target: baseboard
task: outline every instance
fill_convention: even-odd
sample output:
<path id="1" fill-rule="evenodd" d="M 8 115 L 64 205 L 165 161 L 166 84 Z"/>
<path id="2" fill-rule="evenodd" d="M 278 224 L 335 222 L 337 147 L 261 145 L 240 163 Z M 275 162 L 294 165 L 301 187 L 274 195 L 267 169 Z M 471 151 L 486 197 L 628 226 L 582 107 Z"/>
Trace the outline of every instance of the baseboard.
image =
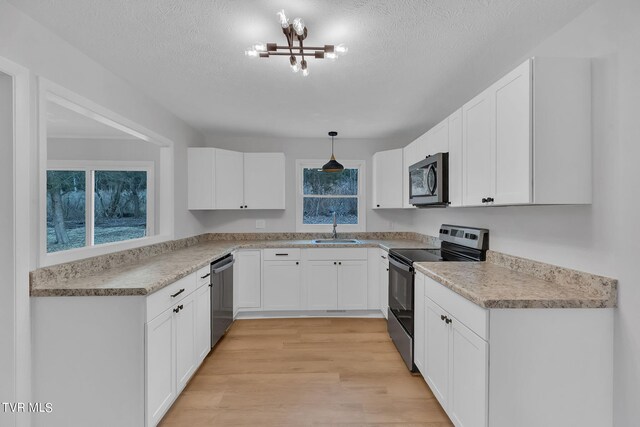
<path id="1" fill-rule="evenodd" d="M 385 318 L 380 310 L 302 310 L 299 311 L 241 311 L 237 314 L 236 319 L 257 319 L 280 318 L 316 318 L 320 317 L 343 318 Z"/>

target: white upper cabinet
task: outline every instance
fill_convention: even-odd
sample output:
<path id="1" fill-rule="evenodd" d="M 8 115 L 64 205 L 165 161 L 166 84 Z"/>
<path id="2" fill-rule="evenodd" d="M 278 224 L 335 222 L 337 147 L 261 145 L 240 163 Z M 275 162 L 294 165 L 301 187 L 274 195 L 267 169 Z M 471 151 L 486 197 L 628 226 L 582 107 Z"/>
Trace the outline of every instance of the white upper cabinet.
<path id="1" fill-rule="evenodd" d="M 590 63 L 589 59 L 534 58 L 528 60 L 469 102 L 463 106 L 462 120 L 463 124 L 463 206 L 491 205 L 546 204 L 591 204 Z"/>
<path id="2" fill-rule="evenodd" d="M 449 122 L 447 118 L 441 122 L 429 130 L 426 135 L 426 145 L 420 152 L 422 158 L 443 152 L 449 152 Z"/>
<path id="3" fill-rule="evenodd" d="M 216 176 L 215 183 L 215 190 L 216 198 L 215 205 L 216 209 L 239 209 L 244 208 L 244 158 L 243 153 L 228 150 L 216 149 L 215 158 L 215 172 Z"/>
<path id="4" fill-rule="evenodd" d="M 403 157 L 403 148 L 378 152 L 373 155 L 373 208 L 403 208 L 403 166 L 404 162 Z"/>
<path id="5" fill-rule="evenodd" d="M 414 208 L 414 206 L 409 203 L 410 192 L 409 167 L 414 164 L 421 160 L 418 155 L 418 141 L 416 140 L 411 143 L 403 148 L 403 182 L 402 186 L 403 200 L 403 208 Z"/>
<path id="6" fill-rule="evenodd" d="M 468 206 L 481 205 L 493 194 L 494 190 L 493 180 L 494 160 L 493 128 L 492 124 L 493 108 L 491 93 L 488 89 L 463 106 L 462 110 L 463 124 L 463 205 Z"/>
<path id="7" fill-rule="evenodd" d="M 285 209 L 285 157 L 283 153 L 243 153 L 215 148 L 188 148 L 188 209 Z"/>
<path id="8" fill-rule="evenodd" d="M 449 201 L 451 207 L 455 207 L 462 206 L 463 183 L 462 179 L 463 175 L 463 159 L 462 136 L 462 110 L 460 109 L 448 117 L 448 133 L 449 159 L 448 163 L 449 171 Z"/>
<path id="9" fill-rule="evenodd" d="M 244 204 L 246 209 L 285 209 L 285 155 L 282 153 L 244 153 Z"/>

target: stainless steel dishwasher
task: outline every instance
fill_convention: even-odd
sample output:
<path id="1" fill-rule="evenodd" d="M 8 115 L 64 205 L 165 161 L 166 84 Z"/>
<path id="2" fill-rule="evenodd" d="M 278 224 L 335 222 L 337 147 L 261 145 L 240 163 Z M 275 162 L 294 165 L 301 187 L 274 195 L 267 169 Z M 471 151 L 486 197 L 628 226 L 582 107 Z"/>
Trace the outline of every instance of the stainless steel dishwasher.
<path id="1" fill-rule="evenodd" d="M 233 265 L 235 262 L 233 255 L 230 254 L 211 263 L 211 348 L 222 338 L 233 322 Z"/>

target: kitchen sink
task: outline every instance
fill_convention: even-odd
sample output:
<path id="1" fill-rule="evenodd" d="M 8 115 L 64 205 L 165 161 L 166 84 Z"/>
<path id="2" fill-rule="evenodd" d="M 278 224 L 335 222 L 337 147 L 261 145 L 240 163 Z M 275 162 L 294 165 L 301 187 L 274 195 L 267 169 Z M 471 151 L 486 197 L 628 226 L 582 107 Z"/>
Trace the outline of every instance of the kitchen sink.
<path id="1" fill-rule="evenodd" d="M 355 239 L 317 239 L 312 241 L 312 243 L 317 244 L 360 244 L 361 242 Z"/>

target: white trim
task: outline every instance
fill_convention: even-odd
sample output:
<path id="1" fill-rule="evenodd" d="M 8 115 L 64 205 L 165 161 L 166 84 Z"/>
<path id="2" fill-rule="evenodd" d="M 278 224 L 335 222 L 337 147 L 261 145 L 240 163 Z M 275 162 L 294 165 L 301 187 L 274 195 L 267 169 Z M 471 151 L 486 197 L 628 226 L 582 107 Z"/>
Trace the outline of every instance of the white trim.
<path id="1" fill-rule="evenodd" d="M 57 160 L 50 160 L 47 164 L 47 170 L 73 170 L 85 172 L 85 225 L 86 233 L 85 246 L 46 254 L 47 260 L 52 260 L 54 264 L 60 262 L 67 262 L 62 260 L 93 256 L 97 247 L 106 247 L 110 249 L 123 250 L 119 247 L 127 242 L 135 242 L 134 247 L 138 247 L 138 243 L 149 244 L 149 240 L 155 240 L 155 187 L 154 162 L 148 161 L 107 161 Z M 95 186 L 95 172 L 104 170 L 131 171 L 144 171 L 147 175 L 146 225 L 145 237 L 95 245 L 94 238 L 94 226 L 95 194 L 93 190 Z M 46 221 L 46 208 L 44 221 Z"/>
<path id="2" fill-rule="evenodd" d="M 327 160 L 310 160 L 296 159 L 296 232 L 331 232 L 332 228 L 331 224 L 321 225 L 313 225 L 303 224 L 303 185 L 302 168 L 320 168 Z M 341 162 L 346 169 L 358 169 L 358 192 L 357 196 L 358 202 L 358 225 L 338 224 L 338 232 L 353 232 L 366 231 L 366 207 L 365 192 L 366 170 L 366 162 L 362 160 L 341 160 Z"/>
<path id="3" fill-rule="evenodd" d="M 39 130 L 38 134 L 39 170 L 39 253 L 38 266 L 41 267 L 114 252 L 166 241 L 174 239 L 174 176 L 174 142 L 158 134 L 46 79 L 39 77 Z M 75 249 L 48 254 L 46 247 L 46 214 L 46 170 L 49 163 L 47 159 L 47 102 L 52 102 L 106 125 L 113 127 L 131 136 L 157 145 L 160 150 L 157 203 L 147 224 L 152 224 L 157 234 L 143 238 Z M 154 181 L 148 178 L 154 192 L 146 191 L 154 197 L 147 197 L 148 201 L 156 198 Z M 155 224 L 156 212 L 160 223 Z"/>
<path id="4" fill-rule="evenodd" d="M 12 281 L 14 285 L 14 340 L 13 344 L 14 354 L 14 381 L 15 387 L 13 401 L 31 402 L 31 340 L 29 282 L 29 241 L 30 181 L 30 153 L 31 145 L 30 118 L 30 74 L 29 70 L 0 56 L 0 71 L 13 78 L 13 103 L 14 107 L 13 140 L 13 189 L 14 232 L 12 237 L 14 249 L 14 276 Z M 32 424 L 30 414 L 26 413 L 15 417 L 12 424 L 20 427 Z"/>

